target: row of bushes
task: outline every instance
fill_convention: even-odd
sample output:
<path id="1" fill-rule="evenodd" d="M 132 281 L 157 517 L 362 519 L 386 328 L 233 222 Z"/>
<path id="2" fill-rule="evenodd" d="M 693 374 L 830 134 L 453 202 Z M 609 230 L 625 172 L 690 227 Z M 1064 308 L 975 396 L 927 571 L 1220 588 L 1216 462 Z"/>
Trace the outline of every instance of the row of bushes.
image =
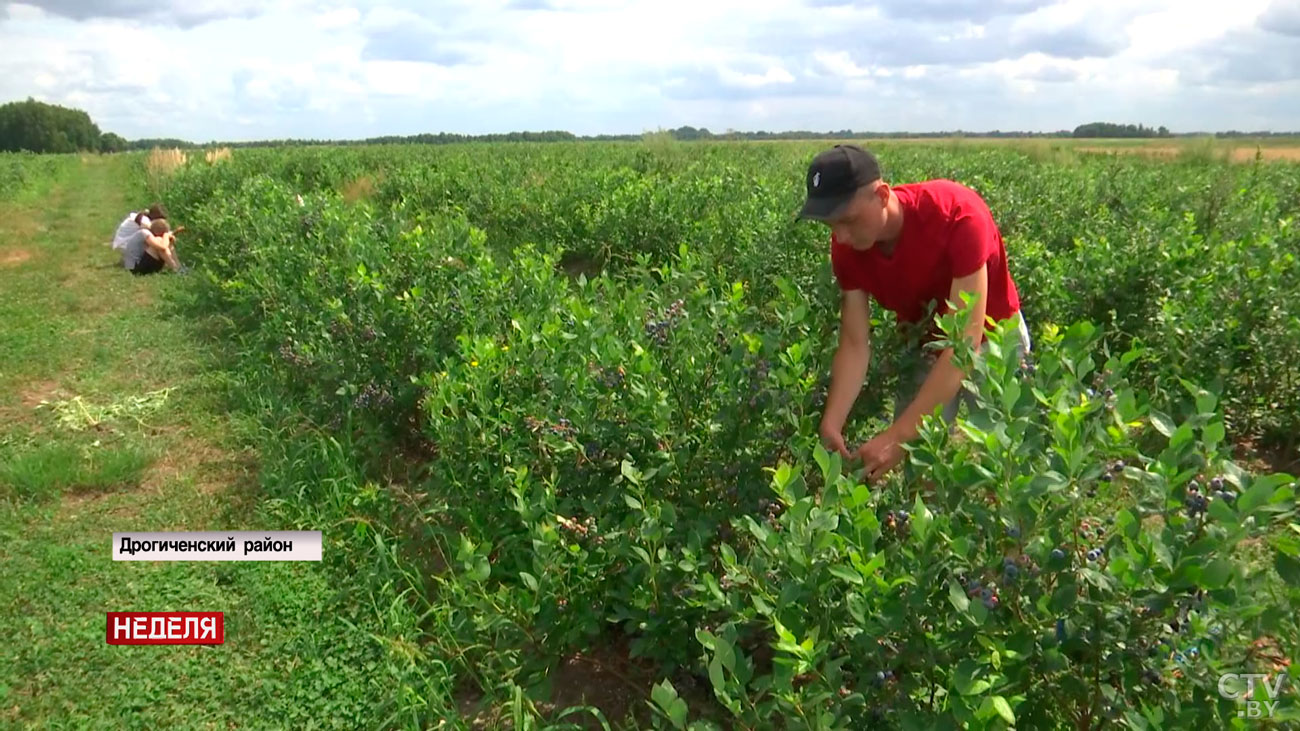
<path id="1" fill-rule="evenodd" d="M 1216 690 L 1221 672 L 1277 672 L 1260 642 L 1284 658 L 1293 655 L 1300 544 L 1294 537 L 1295 478 L 1244 473 L 1232 461 L 1224 401 L 1187 378 L 1168 348 L 1191 321 L 1171 306 L 1211 307 L 1174 297 L 1064 327 L 1064 304 L 1035 293 L 1036 363 L 1026 371 L 999 348 L 973 365 L 981 398 L 954 435 L 930 421 L 909 455 L 917 474 L 865 487 L 816 444 L 837 317 L 819 232 L 791 221 L 796 198 L 774 173 L 797 162 L 787 148 L 717 146 L 687 153 L 611 146 L 605 163 L 588 148 L 511 148 L 492 172 L 479 172 L 473 147 L 386 169 L 381 153 L 282 151 L 282 158 L 236 156 L 229 166 L 177 174 L 165 200 L 194 233 L 185 253 L 198 272 L 189 293 L 201 309 L 225 317 L 241 367 L 260 393 L 298 416 L 300 431 L 340 442 L 349 465 L 338 474 L 276 481 L 277 497 L 330 524 L 357 527 L 340 539 L 354 555 L 375 558 L 378 584 L 398 580 L 417 607 L 427 655 L 450 675 L 400 693 L 413 725 L 460 718 L 454 688 L 505 699 L 525 690 L 544 698 L 545 665 L 576 649 L 621 647 L 657 681 L 644 690 L 661 726 L 928 727 L 1199 726 L 1236 719 L 1236 706 Z M 1090 279 L 1056 279 L 1021 269 L 1022 288 L 1085 307 L 1088 282 L 1139 274 L 1116 247 L 1079 245 L 1046 222 L 1012 216 L 1025 258 Z M 1211 257 L 1281 245 L 1288 232 L 1257 223 L 1232 245 L 1215 229 L 1241 225 L 1231 213 L 1210 228 L 1171 213 L 1124 240 L 1171 255 L 1150 263 L 1186 280 L 1135 283 L 1169 292 L 1201 280 L 1195 250 Z M 995 192 L 1014 176 L 1073 179 L 984 151 L 963 158 L 917 152 L 914 162 Z M 880 426 L 901 361 L 881 346 L 882 361 L 853 419 L 863 439 Z M 604 276 L 568 277 L 560 260 L 576 250 L 605 261 Z M 1120 190 L 1112 205 L 1085 212 L 1083 225 L 1121 230 Z M 369 176 L 372 198 L 350 203 L 335 190 Z M 1088 190 L 1119 185 L 1089 177 Z M 1289 698 L 1277 713 L 1296 717 Z"/>

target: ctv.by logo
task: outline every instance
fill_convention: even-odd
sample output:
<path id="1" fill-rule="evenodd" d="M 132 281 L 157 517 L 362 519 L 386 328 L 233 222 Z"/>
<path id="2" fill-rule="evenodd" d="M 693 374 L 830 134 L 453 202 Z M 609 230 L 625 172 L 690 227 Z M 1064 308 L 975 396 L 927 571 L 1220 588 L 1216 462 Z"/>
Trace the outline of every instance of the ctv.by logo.
<path id="1" fill-rule="evenodd" d="M 1258 719 L 1271 718 L 1277 707 L 1286 675 L 1278 673 L 1270 683 L 1267 675 L 1251 673 L 1246 674 L 1228 673 L 1219 677 L 1218 690 L 1221 697 L 1237 701 L 1238 705 L 1237 716 L 1243 718 Z M 1264 688 L 1266 698 L 1262 700 L 1254 699 L 1256 684 Z M 1245 690 L 1241 690 L 1243 681 Z"/>

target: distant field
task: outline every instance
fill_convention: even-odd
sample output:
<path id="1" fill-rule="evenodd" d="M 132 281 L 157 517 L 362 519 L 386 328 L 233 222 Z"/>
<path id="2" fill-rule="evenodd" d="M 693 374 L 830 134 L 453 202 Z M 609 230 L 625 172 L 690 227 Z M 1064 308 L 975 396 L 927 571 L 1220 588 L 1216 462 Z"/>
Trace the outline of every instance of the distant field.
<path id="1" fill-rule="evenodd" d="M 866 143 L 875 146 L 894 143 L 944 145 L 987 145 L 1008 146 L 1040 152 L 1047 151 L 1067 153 L 1134 153 L 1165 159 L 1185 156 L 1246 162 L 1254 160 L 1258 151 L 1264 161 L 1300 161 L 1300 137 L 1249 137 L 1230 139 L 1207 137 L 1173 138 L 991 138 L 954 136 L 945 138 L 902 138 L 883 140 L 870 140 Z"/>

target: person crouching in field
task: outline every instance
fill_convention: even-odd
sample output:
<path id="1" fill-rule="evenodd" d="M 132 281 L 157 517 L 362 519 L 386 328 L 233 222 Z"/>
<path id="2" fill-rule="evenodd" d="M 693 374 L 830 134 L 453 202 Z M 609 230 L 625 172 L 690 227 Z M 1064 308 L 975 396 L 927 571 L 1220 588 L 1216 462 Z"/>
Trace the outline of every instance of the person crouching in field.
<path id="1" fill-rule="evenodd" d="M 174 249 L 175 235 L 165 218 L 152 220 L 148 228 L 141 228 L 128 242 L 123 252 L 123 267 L 135 274 L 139 275 L 157 273 L 165 266 L 174 272 L 182 271 Z"/>
<path id="2" fill-rule="evenodd" d="M 162 264 L 166 263 L 175 271 L 181 271 L 175 247 L 175 235 L 185 230 L 183 226 L 171 231 L 167 219 L 167 213 L 160 203 L 155 203 L 148 209 L 130 213 L 119 225 L 112 244 L 113 249 L 121 252 L 123 268 L 138 274 L 149 274 L 160 270 Z M 155 228 L 155 224 L 162 233 L 161 238 Z M 169 259 L 176 264 L 171 266 Z"/>
<path id="3" fill-rule="evenodd" d="M 830 253 L 834 275 L 841 293 L 839 342 L 833 361 L 830 386 L 820 430 L 824 445 L 846 459 L 862 458 L 864 479 L 875 482 L 904 460 L 903 444 L 917 437 L 921 419 L 942 404 L 944 421 L 953 423 L 961 399 L 973 403 L 973 395 L 963 388 L 964 375 L 948 347 L 936 356 L 922 349 L 923 342 L 942 338 L 936 320 L 924 321 L 932 304 L 936 316 L 951 311 L 949 303 L 960 305 L 963 293 L 974 295 L 974 312 L 965 335 L 972 346 L 985 347 L 985 328 L 1014 317 L 1019 325 L 1018 357 L 1027 358 L 1030 345 L 1016 286 L 1009 272 L 1006 248 L 988 206 L 974 190 L 950 180 L 935 180 L 891 186 L 883 180 L 877 157 L 855 145 L 838 145 L 815 156 L 806 174 L 806 201 L 799 217 L 824 222 L 830 229 Z M 870 299 L 896 313 L 900 327 L 912 329 L 913 377 L 902 379 L 892 425 L 850 453 L 842 434 L 845 421 L 863 385 L 870 361 Z"/>

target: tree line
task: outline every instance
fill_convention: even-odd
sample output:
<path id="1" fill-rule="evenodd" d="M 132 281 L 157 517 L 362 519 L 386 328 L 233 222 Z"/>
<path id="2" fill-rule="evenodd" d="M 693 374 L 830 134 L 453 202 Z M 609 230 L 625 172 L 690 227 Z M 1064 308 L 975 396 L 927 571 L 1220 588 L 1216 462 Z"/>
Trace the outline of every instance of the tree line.
<path id="1" fill-rule="evenodd" d="M 109 152 L 163 148 L 190 148 L 219 146 L 235 148 L 322 145 L 447 144 L 473 142 L 633 141 L 645 138 L 644 134 L 608 134 L 580 136 L 564 130 L 527 131 L 473 135 L 441 132 L 399 136 L 392 135 L 346 140 L 318 139 L 287 139 L 197 144 L 186 140 L 170 138 L 148 138 L 129 141 L 114 133 L 101 131 L 85 111 L 45 103 L 30 99 L 0 105 L 0 151 L 28 151 L 40 153 Z M 1093 122 L 1077 126 L 1074 130 L 1060 130 L 1052 132 L 950 130 L 927 132 L 880 132 L 844 130 L 821 132 L 805 130 L 781 131 L 739 131 L 729 129 L 719 134 L 702 127 L 684 126 L 650 133 L 652 137 L 659 136 L 681 141 L 710 140 L 896 139 L 901 138 L 1134 138 L 1183 136 L 1172 133 L 1164 126 L 1153 128 L 1142 125 Z M 1261 136 L 1292 136 L 1297 132 L 1240 132 L 1234 131 L 1214 133 L 1220 137 Z"/>

